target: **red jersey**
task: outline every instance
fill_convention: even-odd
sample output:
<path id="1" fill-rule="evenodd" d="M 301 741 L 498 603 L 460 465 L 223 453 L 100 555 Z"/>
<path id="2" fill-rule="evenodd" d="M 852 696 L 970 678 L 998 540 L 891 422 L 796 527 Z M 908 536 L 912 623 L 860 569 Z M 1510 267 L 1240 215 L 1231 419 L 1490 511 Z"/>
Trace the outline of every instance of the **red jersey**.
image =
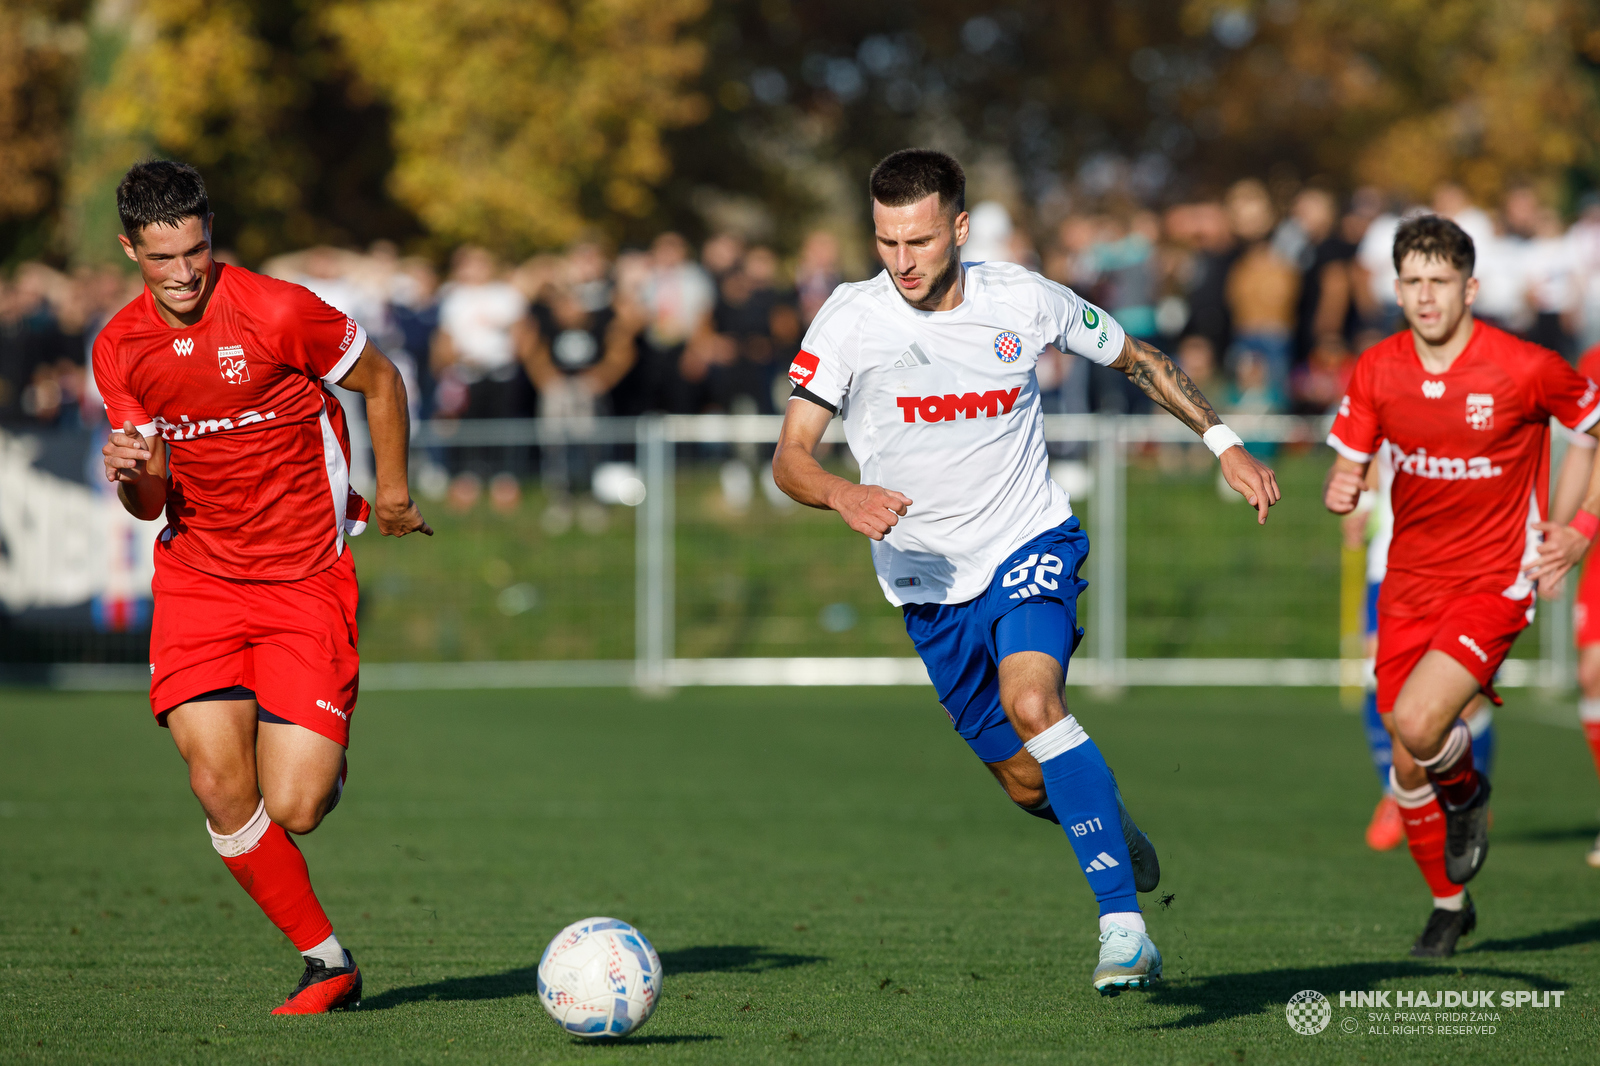
<path id="1" fill-rule="evenodd" d="M 1380 604 L 1382 612 L 1406 618 L 1428 615 L 1445 599 L 1489 591 L 1517 601 L 1528 599 L 1535 587 L 1521 572 L 1534 561 L 1541 535 L 1528 527 L 1548 514 L 1550 417 L 1583 432 L 1600 420 L 1600 388 L 1552 351 L 1520 340 L 1479 320 L 1466 347 L 1443 375 L 1428 374 L 1417 355 L 1410 330 L 1392 336 L 1362 353 L 1327 442 L 1344 457 L 1364 464 L 1382 446 L 1388 449 L 1395 473 L 1392 491 L 1394 530 Z"/>
<path id="2" fill-rule="evenodd" d="M 300 580 L 328 568 L 341 554 L 349 504 L 349 439 L 340 403 L 325 387 L 347 374 L 367 342 L 363 328 L 301 286 L 219 264 L 216 285 L 200 322 L 175 329 L 160 318 L 148 289 L 117 313 L 98 335 L 93 348 L 94 379 L 114 428 L 129 420 L 146 436 L 160 435 L 168 444 L 170 461 L 166 525 L 157 548 L 196 569 L 225 578 L 276 581 Z"/>

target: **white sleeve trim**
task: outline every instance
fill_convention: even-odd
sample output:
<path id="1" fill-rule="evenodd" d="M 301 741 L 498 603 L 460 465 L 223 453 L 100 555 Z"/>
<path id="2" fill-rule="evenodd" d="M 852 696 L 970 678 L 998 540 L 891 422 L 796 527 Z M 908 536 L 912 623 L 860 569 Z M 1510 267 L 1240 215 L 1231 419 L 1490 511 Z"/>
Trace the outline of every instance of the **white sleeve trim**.
<path id="1" fill-rule="evenodd" d="M 367 343 L 367 336 L 364 328 L 357 324 L 355 336 L 345 354 L 333 368 L 323 376 L 322 380 L 330 384 L 336 384 L 351 370 Z"/>
<path id="2" fill-rule="evenodd" d="M 147 423 L 141 424 L 135 427 L 138 433 L 142 436 L 148 438 L 154 438 L 157 434 L 156 422 L 152 421 Z"/>
<path id="3" fill-rule="evenodd" d="M 1326 443 L 1342 456 L 1354 462 L 1363 463 L 1369 462 L 1373 457 L 1371 453 L 1364 453 L 1356 450 L 1343 443 L 1335 434 L 1329 433 Z"/>
<path id="4" fill-rule="evenodd" d="M 1577 433 L 1585 433 L 1597 423 L 1600 419 L 1600 403 L 1597 403 L 1595 407 L 1591 409 L 1589 413 L 1582 418 L 1578 424 L 1572 427 Z"/>
<path id="5" fill-rule="evenodd" d="M 1566 427 L 1558 420 L 1554 420 L 1554 425 L 1558 433 L 1567 440 L 1571 446 L 1586 449 L 1595 449 L 1597 444 L 1595 437 L 1588 433 Z"/>

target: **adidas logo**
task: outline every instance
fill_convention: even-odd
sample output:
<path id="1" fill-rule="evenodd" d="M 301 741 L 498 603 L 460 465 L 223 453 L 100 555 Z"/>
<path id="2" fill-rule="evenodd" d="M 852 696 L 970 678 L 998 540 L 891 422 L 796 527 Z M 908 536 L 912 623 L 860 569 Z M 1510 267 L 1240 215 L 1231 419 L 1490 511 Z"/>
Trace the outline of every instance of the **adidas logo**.
<path id="1" fill-rule="evenodd" d="M 194 339 L 185 337 L 173 340 L 173 347 L 176 353 L 180 356 L 186 356 L 190 355 L 194 347 Z"/>
<path id="2" fill-rule="evenodd" d="M 1107 869 L 1116 867 L 1121 864 L 1108 854 L 1103 851 L 1085 868 L 1085 872 L 1103 871 Z"/>
<path id="3" fill-rule="evenodd" d="M 914 341 L 905 352 L 892 364 L 892 368 L 905 369 L 931 365 L 931 360 Z"/>
<path id="4" fill-rule="evenodd" d="M 1441 381 L 1424 380 L 1422 383 L 1422 391 L 1425 397 L 1431 399 L 1439 399 L 1444 395 L 1445 389 L 1445 383 Z"/>

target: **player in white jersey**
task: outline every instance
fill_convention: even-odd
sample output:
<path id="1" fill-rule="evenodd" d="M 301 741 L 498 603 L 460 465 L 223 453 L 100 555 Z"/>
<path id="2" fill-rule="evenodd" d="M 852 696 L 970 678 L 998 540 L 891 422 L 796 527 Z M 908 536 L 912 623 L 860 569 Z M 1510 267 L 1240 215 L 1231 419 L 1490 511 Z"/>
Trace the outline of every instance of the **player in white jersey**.
<path id="1" fill-rule="evenodd" d="M 942 153 L 911 148 L 883 159 L 870 177 L 876 245 L 886 271 L 868 281 L 838 287 L 817 315 L 790 370 L 794 385 L 773 467 L 778 486 L 802 504 L 838 511 L 849 526 L 871 538 L 874 564 L 885 596 L 904 610 L 908 630 L 953 724 L 1020 807 L 1062 825 L 1100 905 L 1101 953 L 1092 983 L 1105 995 L 1145 987 L 1161 973 L 1161 956 L 1147 934 L 1135 891 L 1152 891 L 1160 874 L 1153 848 L 1126 813 L 1108 765 L 1064 703 L 1065 670 L 1083 632 L 1076 624 L 1076 599 L 1087 583 L 1078 575 L 1089 548 L 1064 491 L 1050 479 L 1035 362 L 1050 345 L 1121 370 L 1218 453 L 1226 480 L 1257 508 L 1260 523 L 1281 496 L 1272 473 L 1244 450 L 1187 376 L 1162 353 L 1127 336 L 1111 317 L 1060 285 L 1011 263 L 961 263 L 958 250 L 967 237 L 964 175 L 957 161 Z M 813 453 L 836 413 L 862 471 L 860 485 L 828 474 Z"/>

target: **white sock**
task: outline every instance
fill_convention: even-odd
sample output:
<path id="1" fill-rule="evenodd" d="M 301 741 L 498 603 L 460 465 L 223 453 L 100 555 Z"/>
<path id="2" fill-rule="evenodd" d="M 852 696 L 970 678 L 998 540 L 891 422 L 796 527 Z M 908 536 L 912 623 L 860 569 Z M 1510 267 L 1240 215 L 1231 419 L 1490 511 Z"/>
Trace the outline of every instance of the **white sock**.
<path id="1" fill-rule="evenodd" d="M 239 829 L 232 834 L 224 835 L 218 834 L 207 820 L 206 826 L 215 850 L 226 859 L 250 853 L 257 846 L 271 824 L 265 810 L 264 800 L 262 800 L 251 818 Z"/>
<path id="2" fill-rule="evenodd" d="M 1426 770 L 1444 770 L 1454 765 L 1471 748 L 1471 733 L 1469 727 L 1462 721 L 1458 719 L 1447 735 L 1439 752 L 1433 757 L 1426 759 L 1416 759 L 1416 764 Z"/>
<path id="3" fill-rule="evenodd" d="M 326 939 L 314 947 L 302 953 L 303 957 L 310 958 L 316 958 L 322 961 L 330 968 L 338 969 L 345 966 L 345 952 L 336 936 L 330 934 Z"/>
<path id="4" fill-rule="evenodd" d="M 1101 915 L 1099 919 L 1100 930 L 1102 934 L 1113 924 L 1138 933 L 1146 933 L 1146 928 L 1142 913 L 1137 912 L 1115 912 Z"/>
<path id="5" fill-rule="evenodd" d="M 1589 722 L 1600 721 L 1600 698 L 1581 698 L 1579 704 L 1579 717 L 1581 722 Z"/>
<path id="6" fill-rule="evenodd" d="M 1459 912 L 1464 909 L 1466 890 L 1464 889 L 1453 896 L 1442 898 L 1433 896 L 1433 904 L 1436 909 Z"/>
<path id="7" fill-rule="evenodd" d="M 1025 742 L 1025 749 L 1041 764 L 1086 742 L 1090 738 L 1070 713 L 1063 719 Z"/>
<path id="8" fill-rule="evenodd" d="M 1393 767 L 1391 767 L 1389 786 L 1390 793 L 1402 809 L 1413 809 L 1424 806 L 1435 798 L 1431 785 L 1426 782 L 1422 785 L 1414 789 L 1404 789 L 1399 784 Z"/>

